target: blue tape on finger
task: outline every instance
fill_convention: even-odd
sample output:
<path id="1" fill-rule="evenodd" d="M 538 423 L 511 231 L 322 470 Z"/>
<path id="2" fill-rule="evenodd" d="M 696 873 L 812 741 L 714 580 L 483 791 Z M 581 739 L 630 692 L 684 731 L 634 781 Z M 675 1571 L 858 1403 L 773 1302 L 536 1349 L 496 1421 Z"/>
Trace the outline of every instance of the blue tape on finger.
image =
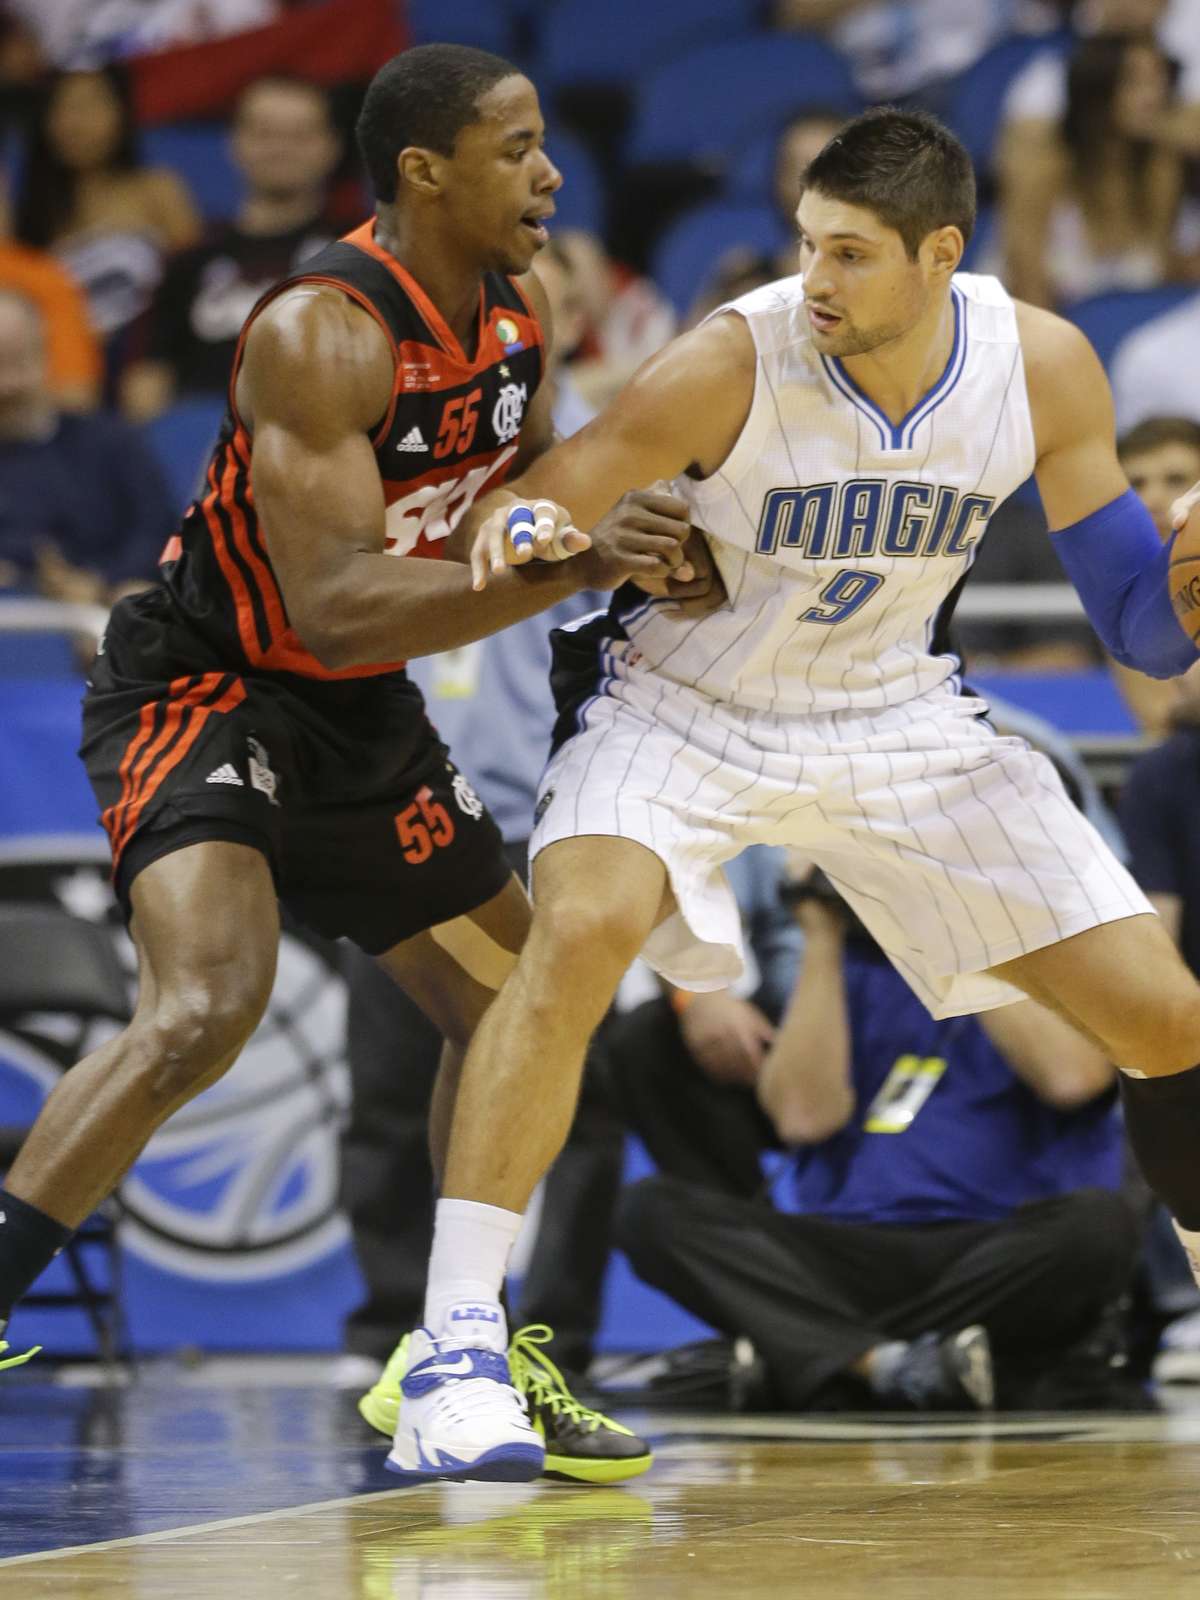
<path id="1" fill-rule="evenodd" d="M 519 505 L 514 507 L 507 513 L 506 524 L 509 537 L 514 549 L 520 549 L 532 545 L 535 527 L 533 513 L 529 507 Z"/>

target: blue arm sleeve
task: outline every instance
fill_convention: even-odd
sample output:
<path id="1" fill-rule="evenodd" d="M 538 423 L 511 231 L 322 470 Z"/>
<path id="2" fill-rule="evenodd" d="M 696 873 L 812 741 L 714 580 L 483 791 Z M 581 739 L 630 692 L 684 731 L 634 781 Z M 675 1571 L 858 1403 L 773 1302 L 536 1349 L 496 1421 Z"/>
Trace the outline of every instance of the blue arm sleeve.
<path id="1" fill-rule="evenodd" d="M 1052 543 L 1066 572 L 1079 595 L 1089 619 L 1110 654 L 1122 664 L 1159 679 L 1180 675 L 1198 660 L 1197 650 L 1176 619 L 1170 600 L 1168 571 L 1174 539 L 1162 544 L 1149 513 L 1133 491 L 1129 491 L 1077 523 L 1050 535 Z"/>

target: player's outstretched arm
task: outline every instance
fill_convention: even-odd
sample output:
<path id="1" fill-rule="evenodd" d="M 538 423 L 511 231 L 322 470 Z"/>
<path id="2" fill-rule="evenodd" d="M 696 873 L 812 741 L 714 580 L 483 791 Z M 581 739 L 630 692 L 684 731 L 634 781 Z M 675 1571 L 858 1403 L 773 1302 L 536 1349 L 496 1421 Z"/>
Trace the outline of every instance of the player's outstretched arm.
<path id="1" fill-rule="evenodd" d="M 369 434 L 391 404 L 393 372 L 389 343 L 372 317 L 334 289 L 301 285 L 268 306 L 252 324 L 236 391 L 239 410 L 253 437 L 251 472 L 255 502 L 291 622 L 305 645 L 328 667 L 338 668 L 414 657 L 460 646 L 535 614 L 584 587 L 609 587 L 634 573 L 664 566 L 654 553 L 631 548 L 619 515 L 604 569 L 593 559 L 507 571 L 482 598 L 472 592 L 470 571 L 458 563 L 402 559 L 385 554 L 385 497 Z"/>
<path id="2" fill-rule="evenodd" d="M 1196 649 L 1178 622 L 1171 603 L 1168 578 L 1172 544 L 1162 545 L 1147 509 L 1133 492 L 1117 460 L 1112 397 L 1104 370 L 1084 335 L 1063 319 L 1032 307 L 1019 305 L 1018 315 L 1037 456 L 1035 474 L 1057 553 L 1106 649 L 1119 663 L 1155 677 L 1179 676 L 1198 660 Z"/>
<path id="3" fill-rule="evenodd" d="M 558 443 L 500 491 L 481 499 L 472 516 L 472 567 L 478 587 L 503 568 L 506 560 L 505 519 L 511 506 L 545 500 L 563 508 L 561 522 L 589 531 L 626 491 L 672 479 L 690 469 L 705 478 L 724 462 L 743 428 L 753 400 L 757 357 L 746 319 L 729 312 L 677 338 L 645 363 L 605 411 L 569 439 Z"/>

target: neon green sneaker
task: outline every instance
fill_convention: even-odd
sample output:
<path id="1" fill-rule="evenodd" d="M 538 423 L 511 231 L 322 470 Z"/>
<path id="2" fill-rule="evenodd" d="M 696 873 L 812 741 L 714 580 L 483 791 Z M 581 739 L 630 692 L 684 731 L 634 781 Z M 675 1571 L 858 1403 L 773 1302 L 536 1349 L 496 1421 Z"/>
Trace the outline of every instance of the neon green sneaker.
<path id="1" fill-rule="evenodd" d="M 398 1422 L 401 1391 L 401 1381 L 406 1370 L 410 1335 L 405 1333 L 388 1360 L 383 1372 L 371 1389 L 361 1397 L 358 1403 L 359 1413 L 370 1426 L 390 1439 L 394 1435 Z"/>
<path id="2" fill-rule="evenodd" d="M 650 1446 L 627 1427 L 582 1404 L 571 1394 L 561 1373 L 542 1348 L 553 1338 L 552 1330 L 544 1324 L 532 1324 L 515 1332 L 509 1346 L 509 1362 L 514 1388 L 526 1397 L 531 1421 L 546 1443 L 545 1477 L 608 1485 L 639 1476 L 651 1466 L 653 1458 Z"/>
<path id="3" fill-rule="evenodd" d="M 620 1482 L 643 1474 L 654 1460 L 649 1445 L 624 1426 L 587 1407 L 572 1396 L 560 1372 L 541 1347 L 550 1341 L 553 1332 L 542 1323 L 519 1329 L 512 1337 L 508 1354 L 513 1386 L 526 1397 L 533 1426 L 545 1441 L 547 1451 L 544 1472 L 547 1477 L 601 1484 Z M 392 1354 L 378 1382 L 358 1401 L 359 1412 L 371 1427 L 391 1438 L 399 1417 L 400 1384 L 407 1365 L 408 1338 L 406 1334 Z"/>
<path id="4" fill-rule="evenodd" d="M 6 1341 L 0 1340 L 0 1371 L 25 1364 L 41 1351 L 43 1347 L 39 1345 L 20 1355 L 5 1357 L 3 1353 L 10 1348 Z"/>

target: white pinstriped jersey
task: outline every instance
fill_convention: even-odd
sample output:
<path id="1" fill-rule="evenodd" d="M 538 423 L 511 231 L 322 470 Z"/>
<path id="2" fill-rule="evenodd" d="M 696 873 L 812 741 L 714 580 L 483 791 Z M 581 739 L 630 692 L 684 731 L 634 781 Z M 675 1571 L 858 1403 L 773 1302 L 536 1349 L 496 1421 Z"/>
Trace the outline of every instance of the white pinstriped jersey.
<path id="1" fill-rule="evenodd" d="M 991 513 L 1033 470 L 1035 452 L 1014 303 L 995 278 L 958 274 L 951 287 L 956 333 L 943 376 L 896 426 L 857 387 L 838 360 L 819 354 L 811 339 L 800 276 L 783 279 L 731 302 L 752 330 L 758 358 L 753 404 L 743 430 L 722 468 L 703 483 L 682 476 L 670 487 L 692 505 L 694 522 L 707 531 L 729 594 L 729 606 L 688 625 L 652 602 L 619 617 L 633 645 L 613 652 L 719 701 L 743 708 L 787 714 L 882 708 L 923 695 L 956 672 L 960 663 L 935 638 L 938 611 L 973 561 Z"/>

